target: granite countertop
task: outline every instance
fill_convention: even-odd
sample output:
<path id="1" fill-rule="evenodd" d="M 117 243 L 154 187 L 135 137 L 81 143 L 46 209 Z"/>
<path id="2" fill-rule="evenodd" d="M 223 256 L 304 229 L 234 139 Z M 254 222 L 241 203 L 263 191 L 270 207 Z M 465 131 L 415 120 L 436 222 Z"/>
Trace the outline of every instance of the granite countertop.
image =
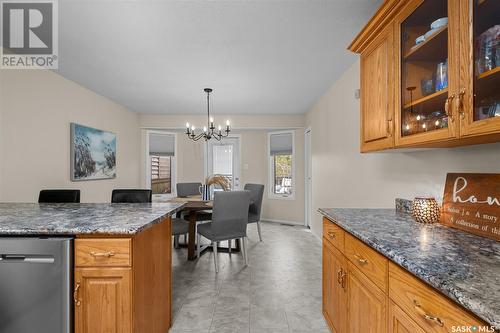
<path id="1" fill-rule="evenodd" d="M 183 203 L 117 204 L 104 203 L 100 204 L 83 203 L 79 204 L 70 203 L 64 204 L 4 203 L 0 203 L 0 236 L 21 235 L 73 235 L 92 234 L 133 235 L 143 230 L 152 224 L 160 222 L 163 218 L 174 214 L 182 207 Z"/>
<path id="2" fill-rule="evenodd" d="M 319 212 L 365 243 L 440 291 L 496 328 L 500 328 L 500 242 L 477 236 L 438 224 L 427 225 L 416 222 L 408 214 L 396 212 L 392 209 L 357 209 L 323 208 Z"/>

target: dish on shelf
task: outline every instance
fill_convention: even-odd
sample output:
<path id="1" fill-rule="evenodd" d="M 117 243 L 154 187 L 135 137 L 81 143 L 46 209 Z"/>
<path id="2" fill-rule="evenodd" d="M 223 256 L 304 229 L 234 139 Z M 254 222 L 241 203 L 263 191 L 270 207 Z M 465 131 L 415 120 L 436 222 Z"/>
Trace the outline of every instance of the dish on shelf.
<path id="1" fill-rule="evenodd" d="M 440 30 L 440 28 L 435 28 L 437 29 L 432 29 L 428 31 L 424 34 L 425 40 L 429 39 L 430 38 Z"/>
<path id="2" fill-rule="evenodd" d="M 447 25 L 448 23 L 448 17 L 442 17 L 444 18 L 440 18 L 431 23 L 431 26 L 430 26 L 432 30 L 438 29 L 442 27 Z"/>
<path id="3" fill-rule="evenodd" d="M 417 45 L 423 43 L 425 41 L 425 37 L 426 36 L 422 35 L 418 37 L 417 37 L 415 41 L 416 46 Z"/>

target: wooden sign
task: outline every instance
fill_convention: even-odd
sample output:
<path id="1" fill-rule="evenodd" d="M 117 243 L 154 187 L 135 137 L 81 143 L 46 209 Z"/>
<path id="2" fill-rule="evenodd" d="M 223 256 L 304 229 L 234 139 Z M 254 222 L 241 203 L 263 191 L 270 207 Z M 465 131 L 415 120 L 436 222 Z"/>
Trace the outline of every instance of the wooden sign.
<path id="1" fill-rule="evenodd" d="M 441 217 L 442 224 L 478 235 L 494 239 L 500 241 L 500 174 L 451 173 L 448 173 L 446 180 Z"/>

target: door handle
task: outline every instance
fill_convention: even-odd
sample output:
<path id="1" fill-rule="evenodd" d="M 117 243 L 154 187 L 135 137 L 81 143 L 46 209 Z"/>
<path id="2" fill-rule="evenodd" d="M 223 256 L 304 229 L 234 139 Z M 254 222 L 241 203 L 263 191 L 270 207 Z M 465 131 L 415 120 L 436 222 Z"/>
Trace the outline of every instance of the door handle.
<path id="1" fill-rule="evenodd" d="M 97 252 L 93 252 L 93 251 L 89 254 L 93 257 L 103 257 L 107 258 L 115 256 L 115 253 L 113 251 L 103 252 L 101 253 Z"/>
<path id="2" fill-rule="evenodd" d="M 427 314 L 422 308 L 420 304 L 419 304 L 417 300 L 413 300 L 414 306 L 415 309 L 418 314 L 422 316 L 425 320 L 433 322 L 442 327 L 444 326 L 444 322 L 438 317 L 431 315 Z"/>
<path id="3" fill-rule="evenodd" d="M 341 284 L 341 281 L 343 273 L 343 269 L 341 268 L 340 268 L 337 273 L 337 280 L 338 284 Z"/>
<path id="4" fill-rule="evenodd" d="M 455 97 L 455 94 L 451 94 L 446 100 L 444 108 L 445 110 L 446 115 L 449 117 L 450 122 L 454 122 L 453 113 L 451 109 L 451 106 L 450 106 L 452 102 Z"/>
<path id="5" fill-rule="evenodd" d="M 354 253 L 354 256 L 359 263 L 364 264 L 368 263 L 368 260 L 365 258 L 364 258 L 360 255 L 356 253 L 355 255 Z"/>
<path id="6" fill-rule="evenodd" d="M 80 282 L 77 282 L 74 289 L 73 296 L 74 302 L 76 306 L 80 306 L 81 304 L 81 302 L 78 296 L 79 296 Z"/>

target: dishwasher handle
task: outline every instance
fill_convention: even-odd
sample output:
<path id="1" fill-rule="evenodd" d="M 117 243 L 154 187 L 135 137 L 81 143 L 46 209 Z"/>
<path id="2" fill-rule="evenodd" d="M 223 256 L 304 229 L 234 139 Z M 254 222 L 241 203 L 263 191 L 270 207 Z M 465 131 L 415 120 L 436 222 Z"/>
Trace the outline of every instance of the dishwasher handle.
<path id="1" fill-rule="evenodd" d="M 16 254 L 0 254 L 0 263 L 38 263 L 51 264 L 55 262 L 54 256 L 50 255 Z"/>

